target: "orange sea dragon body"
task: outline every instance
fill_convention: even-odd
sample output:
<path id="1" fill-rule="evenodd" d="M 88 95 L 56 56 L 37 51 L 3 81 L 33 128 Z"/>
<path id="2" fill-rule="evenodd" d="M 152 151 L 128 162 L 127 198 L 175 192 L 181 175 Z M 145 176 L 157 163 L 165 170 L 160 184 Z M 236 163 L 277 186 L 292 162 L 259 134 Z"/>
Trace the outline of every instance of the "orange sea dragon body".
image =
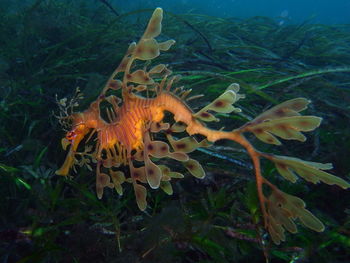
<path id="1" fill-rule="evenodd" d="M 321 118 L 313 116 L 302 116 L 298 113 L 306 108 L 310 101 L 303 98 L 290 100 L 276 106 L 239 128 L 232 131 L 214 130 L 206 127 L 203 122 L 217 121 L 213 113 L 228 113 L 241 110 L 231 105 L 244 96 L 239 94 L 239 84 L 231 84 L 222 95 L 195 114 L 184 101 L 190 91 L 180 88 L 170 91 L 177 77 L 168 77 L 171 73 L 164 64 L 157 65 L 148 71 L 139 69 L 132 71 L 132 65 L 135 60 L 150 60 L 156 58 L 160 52 L 168 50 L 176 41 L 170 40 L 160 43 L 154 38 L 160 34 L 163 11 L 157 7 L 151 18 L 144 34 L 138 43 L 132 43 L 122 61 L 110 78 L 97 100 L 92 103 L 86 111 L 69 115 L 65 118 L 72 121 L 72 128 L 62 141 L 64 149 L 70 144 L 70 148 L 64 164 L 56 173 L 60 175 L 68 175 L 71 167 L 89 159 L 97 162 L 96 175 L 96 189 L 98 197 L 102 198 L 104 187 L 114 188 L 122 195 L 122 184 L 129 181 L 133 185 L 138 206 L 142 211 L 147 207 L 145 183 L 154 189 L 161 187 L 167 194 L 172 194 L 171 179 L 184 177 L 181 173 L 171 171 L 168 166 L 154 164 L 154 158 L 171 158 L 182 163 L 188 171 L 198 178 L 203 178 L 205 174 L 203 169 L 197 161 L 189 158 L 187 154 L 199 147 L 205 147 L 218 140 L 225 139 L 237 142 L 245 148 L 252 159 L 255 171 L 259 199 L 265 224 L 273 240 L 277 244 L 285 239 L 284 228 L 293 233 L 297 231 L 294 221 L 299 218 L 304 225 L 316 231 L 323 231 L 324 225 L 305 208 L 305 204 L 301 199 L 283 192 L 261 175 L 260 159 L 265 158 L 275 163 L 278 172 L 286 179 L 295 182 L 298 175 L 311 182 L 316 183 L 322 181 L 328 184 L 336 184 L 345 189 L 350 186 L 347 182 L 324 171 L 331 168 L 331 165 L 305 161 L 295 158 L 264 153 L 256 150 L 244 137 L 243 133 L 250 132 L 263 142 L 279 145 L 280 141 L 276 137 L 306 141 L 302 132 L 312 131 L 320 124 Z M 85 152 L 78 152 L 79 143 L 88 135 L 86 146 L 94 134 L 96 134 L 96 142 L 94 147 L 86 147 Z M 164 132 L 171 147 L 165 142 L 152 140 L 152 134 Z M 163 122 L 165 112 L 173 113 L 175 122 L 172 126 Z M 186 131 L 190 136 L 176 141 L 171 133 Z M 107 92 L 122 89 L 123 104 L 120 105 L 121 100 L 114 95 L 107 95 Z M 116 170 L 121 165 L 129 165 L 130 173 L 127 179 L 123 172 Z M 142 97 L 140 93 L 154 91 L 156 95 L 153 99 Z M 199 134 L 207 137 L 199 143 L 192 135 Z M 263 184 L 270 188 L 272 193 L 267 197 L 263 190 Z M 106 103 L 110 106 L 102 111 L 101 103 Z M 118 74 L 123 75 L 122 82 L 116 78 Z M 101 117 L 103 111 L 107 116 L 107 120 Z M 155 82 L 154 77 L 161 78 L 159 83 Z"/>

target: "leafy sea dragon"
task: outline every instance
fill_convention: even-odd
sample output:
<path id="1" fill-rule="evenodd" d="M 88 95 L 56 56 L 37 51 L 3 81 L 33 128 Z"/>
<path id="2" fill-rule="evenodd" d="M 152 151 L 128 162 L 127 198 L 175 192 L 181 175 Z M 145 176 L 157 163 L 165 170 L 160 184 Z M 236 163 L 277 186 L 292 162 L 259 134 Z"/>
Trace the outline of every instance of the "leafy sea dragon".
<path id="1" fill-rule="evenodd" d="M 209 129 L 204 123 L 218 120 L 214 113 L 224 113 L 239 112 L 240 109 L 231 105 L 244 97 L 239 93 L 239 84 L 232 83 L 218 98 L 197 112 L 193 112 L 185 102 L 198 96 L 188 97 L 190 91 L 182 87 L 172 88 L 178 76 L 171 76 L 171 71 L 162 63 L 150 69 L 133 69 L 135 60 L 148 61 L 158 57 L 161 51 L 167 51 L 176 41 L 170 40 L 159 43 L 155 38 L 160 34 L 163 11 L 158 7 L 154 12 L 143 35 L 138 43 L 131 43 L 124 57 L 107 82 L 98 98 L 85 111 L 68 113 L 65 109 L 66 116 L 61 115 L 61 120 L 72 126 L 62 141 L 63 149 L 70 147 L 64 163 L 55 173 L 59 175 L 67 176 L 73 166 L 86 164 L 91 170 L 91 160 L 96 163 L 96 190 L 98 198 L 102 198 L 104 188 L 115 188 L 119 195 L 123 194 L 122 183 L 127 182 L 133 185 L 137 203 L 140 210 L 146 210 L 147 183 L 153 189 L 161 188 L 170 196 L 173 192 L 170 181 L 175 178 L 182 178 L 183 174 L 173 171 L 165 165 L 157 165 L 155 159 L 170 158 L 180 162 L 191 174 L 198 178 L 202 178 L 206 175 L 199 162 L 190 158 L 187 154 L 199 147 L 205 147 L 219 140 L 230 140 L 242 145 L 250 156 L 254 166 L 258 195 L 265 226 L 269 232 L 273 241 L 277 244 L 285 240 L 285 229 L 292 233 L 298 232 L 294 221 L 299 219 L 303 225 L 319 232 L 324 231 L 324 224 L 305 208 L 305 203 L 299 198 L 281 191 L 261 174 L 260 159 L 265 158 L 274 163 L 281 176 L 294 183 L 299 176 L 313 183 L 323 182 L 331 185 L 335 184 L 345 189 L 350 186 L 346 181 L 324 171 L 332 168 L 332 164 L 324 164 L 302 160 L 297 158 L 264 153 L 256 150 L 243 134 L 249 132 L 265 143 L 280 145 L 279 139 L 306 141 L 305 137 L 301 132 L 312 131 L 320 125 L 321 118 L 314 116 L 301 116 L 300 112 L 311 102 L 304 98 L 297 98 L 282 103 L 268 110 L 239 128 L 231 131 Z M 165 112 L 171 112 L 175 121 L 172 125 L 163 121 Z M 190 136 L 176 140 L 172 133 L 187 132 Z M 155 133 L 163 133 L 168 142 L 153 139 Z M 128 166 L 131 172 L 127 175 L 117 169 L 121 166 Z M 206 138 L 199 142 L 191 135 L 200 134 Z M 78 147 L 84 137 L 85 150 L 79 152 Z M 122 100 L 111 93 L 121 89 Z M 151 92 L 156 95 L 151 98 L 140 95 Z M 263 186 L 270 189 L 268 196 L 263 190 Z M 61 110 L 66 102 L 61 101 Z M 94 142 L 90 140 L 93 136 L 97 137 Z M 104 108 L 101 103 L 109 106 Z"/>

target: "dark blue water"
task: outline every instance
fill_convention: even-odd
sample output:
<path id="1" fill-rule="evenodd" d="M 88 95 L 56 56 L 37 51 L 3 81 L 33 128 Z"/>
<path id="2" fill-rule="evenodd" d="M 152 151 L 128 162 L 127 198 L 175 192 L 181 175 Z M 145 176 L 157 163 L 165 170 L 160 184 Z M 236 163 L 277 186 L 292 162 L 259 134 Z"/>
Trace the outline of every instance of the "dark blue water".
<path id="1" fill-rule="evenodd" d="M 309 19 L 311 23 L 339 24 L 350 24 L 350 0 L 261 0 L 146 0 L 135 0 L 128 3 L 124 0 L 114 0 L 115 5 L 120 7 L 121 10 L 128 11 L 133 9 L 146 8 L 154 8 L 159 6 L 169 11 L 179 13 L 198 13 L 222 17 L 236 17 L 245 18 L 255 16 L 265 16 L 272 17 L 283 23 L 299 23 Z"/>

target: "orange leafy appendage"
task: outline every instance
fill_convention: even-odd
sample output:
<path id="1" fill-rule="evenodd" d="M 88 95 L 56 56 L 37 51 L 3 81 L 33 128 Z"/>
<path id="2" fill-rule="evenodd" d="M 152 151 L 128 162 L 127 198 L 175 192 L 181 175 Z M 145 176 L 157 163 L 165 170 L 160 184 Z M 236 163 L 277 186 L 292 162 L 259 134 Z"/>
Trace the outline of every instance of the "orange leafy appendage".
<path id="1" fill-rule="evenodd" d="M 182 87 L 171 90 L 177 76 L 169 77 L 172 73 L 163 63 L 148 70 L 143 69 L 131 70 L 134 60 L 148 61 L 155 58 L 163 51 L 167 51 L 176 41 L 170 40 L 160 43 L 155 39 L 161 32 L 161 25 L 163 13 L 162 9 L 156 8 L 139 43 L 132 43 L 122 61 L 109 79 L 97 100 L 92 103 L 86 111 L 69 115 L 73 127 L 62 141 L 63 149 L 71 145 L 65 161 L 61 168 L 55 172 L 59 175 L 67 175 L 72 167 L 85 164 L 91 169 L 88 163 L 92 160 L 97 163 L 96 174 L 96 189 L 98 198 L 102 198 L 104 187 L 115 188 L 119 194 L 123 194 L 122 183 L 127 182 L 132 183 L 139 209 L 143 210 L 147 207 L 145 183 L 155 189 L 160 187 L 168 194 L 173 194 L 171 179 L 184 177 L 181 173 L 172 171 L 168 166 L 155 164 L 152 158 L 171 158 L 182 163 L 191 174 L 198 178 L 203 178 L 206 174 L 198 161 L 189 158 L 188 154 L 199 147 L 205 147 L 218 140 L 225 139 L 235 141 L 244 147 L 252 159 L 256 177 L 258 194 L 265 225 L 275 243 L 285 240 L 285 229 L 293 233 L 298 232 L 294 222 L 297 218 L 306 226 L 316 231 L 324 231 L 324 226 L 311 212 L 305 209 L 305 204 L 301 199 L 283 192 L 261 175 L 260 159 L 265 158 L 275 163 L 277 170 L 285 179 L 295 182 L 298 175 L 313 183 L 323 182 L 331 185 L 336 184 L 345 189 L 350 186 L 347 182 L 324 171 L 332 168 L 332 165 L 305 161 L 295 158 L 264 153 L 256 150 L 242 134 L 250 132 L 263 142 L 277 145 L 281 144 L 277 137 L 289 140 L 306 141 L 302 132 L 312 131 L 320 125 L 321 118 L 313 116 L 301 116 L 299 112 L 307 108 L 309 101 L 303 98 L 290 100 L 276 106 L 239 128 L 232 131 L 213 130 L 206 127 L 203 122 L 217 121 L 215 113 L 229 113 L 241 110 L 231 105 L 245 96 L 239 94 L 239 84 L 231 84 L 222 95 L 195 114 L 185 103 L 185 99 L 194 99 L 199 96 L 187 98 L 190 92 Z M 84 152 L 78 152 L 79 143 L 88 136 L 84 142 L 87 146 L 92 136 L 97 136 L 95 145 L 86 147 Z M 152 140 L 152 133 L 164 132 L 170 145 L 166 142 Z M 172 113 L 176 122 L 172 125 L 163 122 L 165 111 Z M 123 172 L 116 170 L 121 165 L 129 165 L 130 173 L 127 179 Z M 191 136 L 176 140 L 171 134 L 184 131 Z M 107 92 L 122 89 L 122 100 L 113 95 L 107 95 Z M 105 121 L 101 116 L 101 102 L 110 105 L 103 112 L 107 117 Z M 155 98 L 141 97 L 141 92 L 155 92 Z M 207 138 L 199 142 L 192 136 L 199 133 Z M 263 191 L 263 184 L 272 190 L 268 197 Z M 123 75 L 122 82 L 116 78 L 118 74 Z M 154 80 L 155 76 L 162 79 L 159 83 Z"/>

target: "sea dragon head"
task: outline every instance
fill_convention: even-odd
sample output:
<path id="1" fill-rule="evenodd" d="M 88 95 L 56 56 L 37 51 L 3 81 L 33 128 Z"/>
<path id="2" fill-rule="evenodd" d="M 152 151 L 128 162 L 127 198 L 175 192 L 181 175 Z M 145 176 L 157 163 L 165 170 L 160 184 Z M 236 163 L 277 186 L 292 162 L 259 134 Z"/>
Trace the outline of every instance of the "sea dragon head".
<path id="1" fill-rule="evenodd" d="M 69 116 L 68 117 L 72 123 L 71 128 L 66 134 L 66 135 L 61 141 L 62 147 L 65 151 L 69 145 L 71 145 L 69 151 L 63 164 L 56 172 L 57 175 L 61 175 L 65 176 L 68 175 L 70 168 L 73 166 L 75 159 L 74 157 L 80 143 L 83 139 L 91 130 L 97 128 L 97 122 L 100 120 L 99 115 L 98 105 L 92 103 L 89 108 L 85 112 L 74 113 Z"/>

